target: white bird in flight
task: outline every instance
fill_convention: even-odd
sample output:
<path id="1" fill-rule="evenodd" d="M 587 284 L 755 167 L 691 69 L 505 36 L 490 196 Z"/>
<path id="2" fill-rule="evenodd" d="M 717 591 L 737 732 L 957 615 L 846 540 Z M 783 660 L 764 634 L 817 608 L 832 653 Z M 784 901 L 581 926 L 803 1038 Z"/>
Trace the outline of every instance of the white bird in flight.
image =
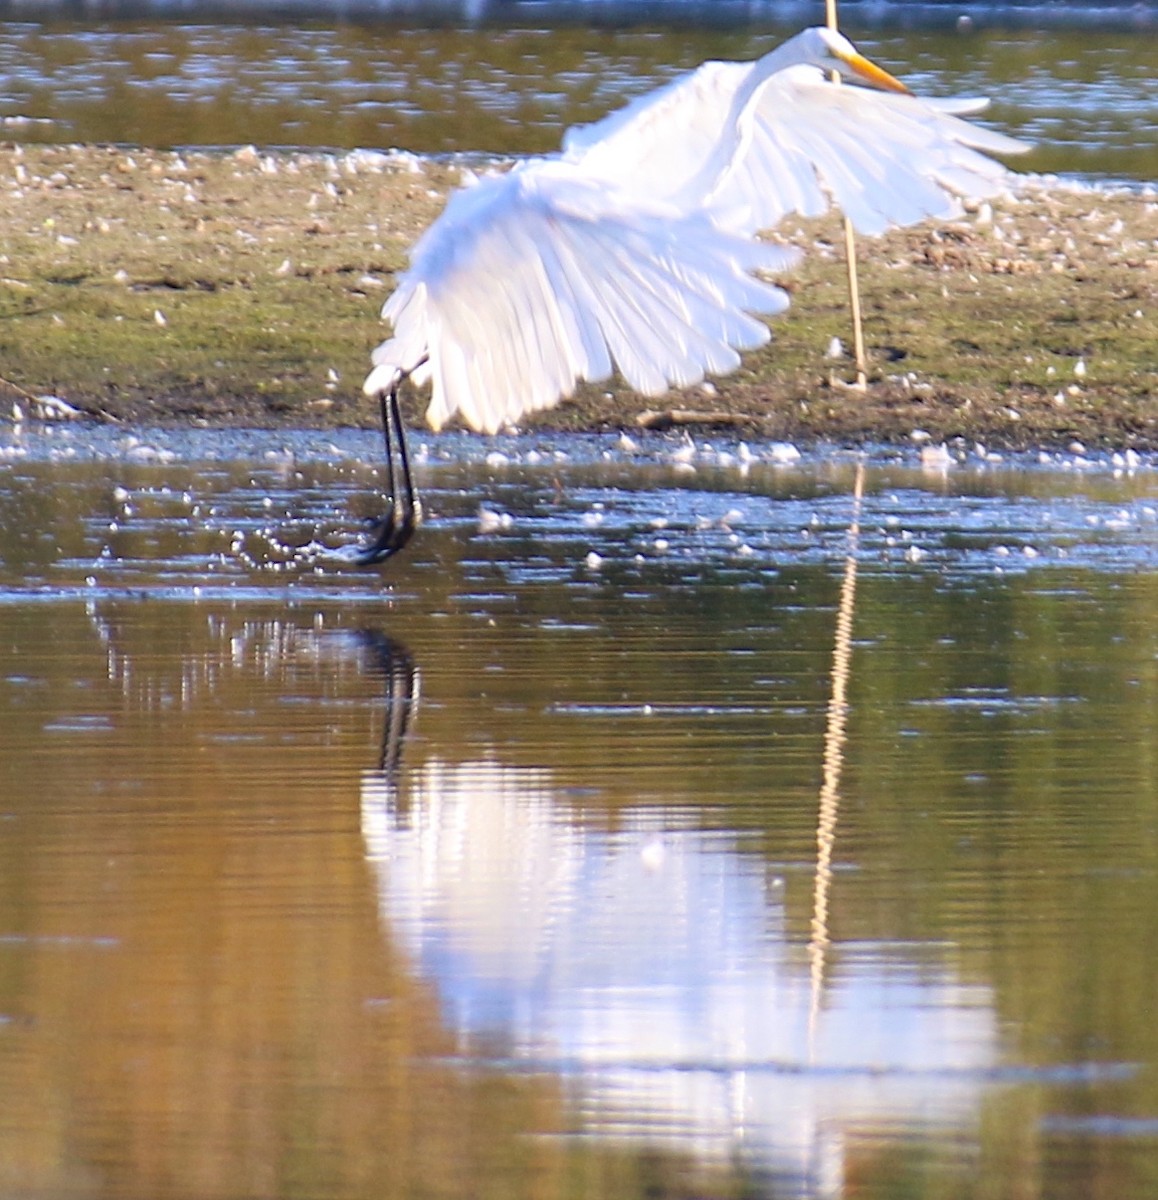
<path id="1" fill-rule="evenodd" d="M 389 509 L 357 556 L 361 563 L 381 562 L 405 546 L 422 518 L 412 483 L 396 392 L 406 378 L 432 387 L 427 421 L 436 430 L 457 414 L 475 430 L 491 433 L 572 394 L 579 380 L 603 381 L 616 369 L 633 390 L 652 396 L 736 369 L 742 352 L 766 343 L 771 332 L 759 317 L 784 311 L 789 297 L 753 272 L 780 273 L 794 265 L 800 252 L 756 239 L 788 215 L 817 216 L 835 205 L 866 235 L 958 212 L 962 198 L 985 198 L 1008 187 L 1008 171 L 987 155 L 1022 152 L 1026 144 L 959 119 L 985 106 L 983 101 L 922 101 L 833 30 L 811 27 L 752 63 L 710 62 L 589 126 L 568 129 L 558 154 L 524 160 L 451 195 L 444 211 L 412 248 L 411 263 L 383 308 L 394 334 L 377 348 L 363 390 L 380 398 L 388 465 Z M 879 89 L 838 87 L 828 71 Z M 392 432 L 398 443 L 401 479 L 396 487 Z"/>

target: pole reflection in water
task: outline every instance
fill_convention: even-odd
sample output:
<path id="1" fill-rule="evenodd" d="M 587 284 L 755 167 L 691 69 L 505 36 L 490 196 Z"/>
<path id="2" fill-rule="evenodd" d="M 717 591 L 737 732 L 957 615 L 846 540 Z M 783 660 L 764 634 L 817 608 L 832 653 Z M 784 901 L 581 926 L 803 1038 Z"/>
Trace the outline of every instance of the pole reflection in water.
<path id="1" fill-rule="evenodd" d="M 833 946 L 815 1016 L 808 948 L 789 939 L 780 885 L 762 855 L 745 851 L 738 836 L 704 830 L 694 810 L 637 807 L 601 826 L 554 785 L 550 770 L 506 765 L 493 750 L 457 763 L 435 754 L 408 768 L 401 757 L 417 699 L 418 673 L 405 649 L 382 639 L 376 652 L 387 682 L 383 760 L 362 778 L 362 828 L 367 858 L 375 870 L 384 934 L 410 956 L 420 977 L 434 986 L 463 1065 L 554 1074 L 572 1091 L 577 1134 L 675 1145 L 711 1162 L 741 1159 L 795 1194 L 836 1194 L 843 1185 L 845 1156 L 860 1135 L 976 1121 L 983 1088 L 999 1054 L 996 1022 L 989 988 L 960 982 L 929 947 L 868 942 Z"/>
<path id="2" fill-rule="evenodd" d="M 831 689 L 823 750 L 822 779 L 818 806 L 817 858 L 813 895 L 813 906 L 809 952 L 811 979 L 810 1037 L 815 1033 L 823 994 L 827 952 L 831 943 L 828 923 L 829 895 L 832 884 L 832 858 L 835 841 L 846 735 L 848 686 L 851 667 L 851 637 L 855 605 L 860 514 L 863 500 L 864 462 L 858 464 L 854 485 L 853 512 L 848 533 L 848 547 L 838 610 L 831 676 Z"/>

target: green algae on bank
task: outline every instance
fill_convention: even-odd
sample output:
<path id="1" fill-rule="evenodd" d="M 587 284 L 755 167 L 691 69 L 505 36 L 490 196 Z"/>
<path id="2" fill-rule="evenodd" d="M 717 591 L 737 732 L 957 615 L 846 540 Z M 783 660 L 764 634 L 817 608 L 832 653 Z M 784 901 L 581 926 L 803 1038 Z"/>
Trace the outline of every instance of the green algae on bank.
<path id="1" fill-rule="evenodd" d="M 415 238 L 435 216 L 460 174 L 458 166 L 400 155 L 129 150 L 111 146 L 0 146 L 0 413 L 31 410 L 27 396 L 50 393 L 95 416 L 135 423 L 198 422 L 260 426 L 374 425 L 377 408 L 359 392 L 371 348 L 385 335 L 377 313 Z M 1158 202 L 1145 190 L 1084 190 L 1032 181 L 1020 193 L 954 221 L 935 223 L 861 242 L 861 284 L 871 371 L 868 391 L 849 390 L 851 363 L 827 357 L 834 339 L 848 337 L 843 264 L 835 222 L 787 222 L 776 234 L 808 250 L 801 269 L 785 281 L 794 306 L 773 322 L 774 340 L 734 374 L 663 398 L 659 406 L 704 411 L 741 424 L 748 435 L 850 441 L 907 439 L 917 428 L 934 438 L 965 437 L 1014 448 L 1071 441 L 1149 449 L 1158 446 Z M 638 414 L 658 405 L 617 383 L 593 388 L 527 423 L 541 429 L 634 427 Z M 408 397 L 414 419 L 422 398 Z"/>

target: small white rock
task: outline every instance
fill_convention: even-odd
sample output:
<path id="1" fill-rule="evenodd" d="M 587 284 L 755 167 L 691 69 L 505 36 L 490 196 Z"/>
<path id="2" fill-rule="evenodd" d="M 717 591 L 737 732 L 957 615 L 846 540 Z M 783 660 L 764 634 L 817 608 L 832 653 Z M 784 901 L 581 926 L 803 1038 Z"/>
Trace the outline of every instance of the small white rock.
<path id="1" fill-rule="evenodd" d="M 920 460 L 922 468 L 929 470 L 945 470 L 954 464 L 954 459 L 947 447 L 943 444 L 925 446 L 921 449 Z"/>
<path id="2" fill-rule="evenodd" d="M 478 532 L 485 534 L 494 533 L 511 527 L 513 519 L 509 513 L 500 512 L 481 506 L 478 513 Z"/>
<path id="3" fill-rule="evenodd" d="M 81 415 L 81 411 L 58 396 L 52 395 L 40 395 L 35 398 L 35 404 L 38 416 L 44 420 L 65 420 L 74 418 Z"/>

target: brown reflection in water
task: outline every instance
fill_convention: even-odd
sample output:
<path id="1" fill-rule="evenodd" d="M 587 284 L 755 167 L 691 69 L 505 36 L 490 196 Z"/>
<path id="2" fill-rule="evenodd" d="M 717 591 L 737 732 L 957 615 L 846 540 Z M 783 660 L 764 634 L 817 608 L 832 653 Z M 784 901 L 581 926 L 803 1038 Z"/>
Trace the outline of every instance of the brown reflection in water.
<path id="1" fill-rule="evenodd" d="M 288 626 L 228 621 L 202 639 L 174 608 L 139 606 L 102 625 L 103 649 L 78 608 L 17 622 L 3 674 L 29 677 L 20 723 L 48 731 L 16 747 L 9 741 L 0 956 L 3 1011 L 14 1019 L 0 1034 L 0 1185 L 7 1191 L 142 1196 L 398 1195 L 422 1191 L 467 1195 L 475 1178 L 493 1179 L 517 1196 L 544 1168 L 534 1145 L 512 1143 L 509 1128 L 555 1129 L 559 1121 L 555 1088 L 536 1080 L 500 1082 L 417 1064 L 452 1051 L 432 999 L 383 940 L 365 875 L 356 816 L 357 781 L 368 751 L 366 691 L 358 663 L 318 663 L 308 637 Z M 83 718 L 99 712 L 109 721 L 86 726 Z"/>
<path id="2" fill-rule="evenodd" d="M 734 1177 L 681 1175 L 681 1159 L 538 1137 L 570 1129 L 559 1080 L 460 1073 L 439 1060 L 457 1050 L 431 994 L 380 923 L 357 820 L 362 777 L 392 725 L 400 744 L 408 667 L 371 668 L 362 641 L 329 636 L 333 613 L 285 612 L 280 603 L 44 602 L 5 606 L 0 649 L 0 1016 L 0 1187 L 117 1195 L 479 1194 L 481 1179 L 502 1196 L 619 1195 L 726 1192 Z M 1154 994 L 1154 806 L 1155 580 L 1060 569 L 1051 577 L 955 583 L 936 572 L 865 572 L 857 594 L 857 629 L 872 667 L 854 675 L 857 737 L 849 749 L 840 856 L 856 866 L 834 891 L 835 942 L 940 939 L 958 976 L 991 985 L 1001 1019 L 1031 1064 L 1100 1058 L 1158 1062 L 1149 998 Z M 748 600 L 739 588 L 662 589 L 635 598 L 629 623 L 621 594 L 568 610 L 557 587 L 523 587 L 513 610 L 438 563 L 439 594 L 423 594 L 429 615 L 373 611 L 410 649 L 431 699 L 406 727 L 406 765 L 496 746 L 505 763 L 550 766 L 560 791 L 583 784 L 598 794 L 588 805 L 609 826 L 627 803 L 684 805 L 702 821 L 753 833 L 752 852 L 804 864 L 815 853 L 816 771 L 832 646 L 831 575 L 786 570 Z M 1032 1186 L 1037 1163 L 1056 1194 L 1084 1195 L 1049 1158 L 1038 1116 L 1052 1106 L 1154 1109 L 1151 1071 L 1127 1095 L 1008 1093 L 986 1108 L 983 1141 L 995 1187 L 1003 1155 Z M 1090 1138 L 1080 1162 L 1123 1196 L 1145 1162 Z M 788 934 L 805 944 L 810 894 L 788 882 Z M 857 1159 L 909 1157 L 918 1176 L 923 1147 L 890 1145 L 881 1134 Z"/>
<path id="3" fill-rule="evenodd" d="M 430 990 L 381 927 L 358 824 L 359 782 L 381 743 L 383 770 L 393 771 L 412 724 L 419 675 L 409 651 L 383 635 L 323 630 L 310 622 L 192 605 L 141 602 L 99 607 L 48 605 L 9 612 L 0 660 L 8 718 L 2 737 L 8 769 L 0 847 L 0 1012 L 12 1019 L 0 1029 L 0 1189 L 11 1192 L 139 1197 L 479 1195 L 546 1197 L 572 1194 L 577 1171 L 592 1194 L 726 1194 L 728 1169 L 692 1166 L 683 1155 L 585 1148 L 556 1138 L 570 1127 L 559 1079 L 459 1071 L 449 1061 L 458 1049 Z"/>

